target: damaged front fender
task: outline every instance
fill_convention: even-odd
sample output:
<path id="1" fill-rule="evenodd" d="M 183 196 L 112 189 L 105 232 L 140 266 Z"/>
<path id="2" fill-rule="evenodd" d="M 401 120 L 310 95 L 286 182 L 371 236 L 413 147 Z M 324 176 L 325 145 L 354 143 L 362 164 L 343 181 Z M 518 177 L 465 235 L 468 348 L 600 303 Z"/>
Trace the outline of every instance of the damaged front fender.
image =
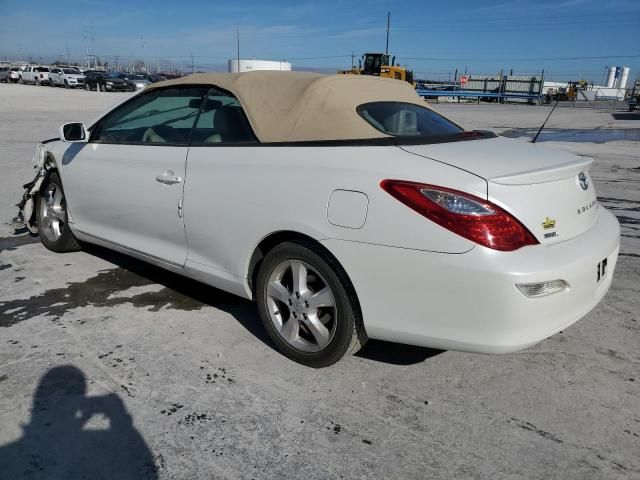
<path id="1" fill-rule="evenodd" d="M 49 171 L 55 168 L 55 164 L 50 160 L 46 143 L 58 139 L 53 139 L 37 143 L 33 159 L 34 167 L 37 171 L 35 178 L 30 182 L 22 186 L 25 190 L 20 202 L 16 205 L 19 210 L 18 214 L 13 220 L 13 224 L 15 228 L 22 228 L 26 227 L 33 235 L 38 233 L 35 210 L 36 197 L 40 190 L 42 184 L 48 175 Z"/>

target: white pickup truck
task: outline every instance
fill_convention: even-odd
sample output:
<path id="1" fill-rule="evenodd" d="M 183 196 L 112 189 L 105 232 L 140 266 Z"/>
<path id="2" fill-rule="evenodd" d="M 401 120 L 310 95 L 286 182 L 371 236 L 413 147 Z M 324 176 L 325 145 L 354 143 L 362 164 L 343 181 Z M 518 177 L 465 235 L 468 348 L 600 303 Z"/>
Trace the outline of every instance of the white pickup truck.
<path id="1" fill-rule="evenodd" d="M 49 84 L 49 67 L 35 66 L 31 65 L 26 67 L 22 73 L 20 83 L 32 83 L 39 86 L 40 85 Z"/>

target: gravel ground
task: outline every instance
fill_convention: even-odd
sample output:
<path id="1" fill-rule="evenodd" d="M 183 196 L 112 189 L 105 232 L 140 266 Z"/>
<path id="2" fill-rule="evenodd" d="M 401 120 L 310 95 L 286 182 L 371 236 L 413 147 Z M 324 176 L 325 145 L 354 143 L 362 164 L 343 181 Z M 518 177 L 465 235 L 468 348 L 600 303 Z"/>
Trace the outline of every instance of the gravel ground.
<path id="1" fill-rule="evenodd" d="M 361 353 L 325 370 L 311 370 L 285 359 L 267 341 L 252 303 L 101 249 L 62 255 L 53 254 L 27 235 L 15 235 L 9 224 L 22 187 L 33 175 L 30 161 L 35 141 L 56 136 L 57 126 L 66 121 L 89 121 L 125 95 L 4 84 L 0 86 L 0 165 L 0 354 L 0 479 L 10 478 L 7 468 L 20 456 L 28 478 L 159 478 L 164 479 L 279 478 L 399 478 L 620 479 L 640 478 L 640 152 L 638 141 L 552 142 L 557 147 L 596 158 L 592 173 L 601 202 L 618 216 L 622 226 L 621 254 L 611 290 L 602 303 L 577 324 L 521 353 L 495 356 L 438 351 L 373 341 Z M 469 128 L 489 129 L 513 136 L 530 135 L 550 111 L 547 106 L 441 104 L 434 107 Z M 549 122 L 550 131 L 570 139 L 577 129 L 603 129 L 604 137 L 624 128 L 630 139 L 639 133 L 640 118 L 607 105 L 585 108 L 562 105 Z"/>

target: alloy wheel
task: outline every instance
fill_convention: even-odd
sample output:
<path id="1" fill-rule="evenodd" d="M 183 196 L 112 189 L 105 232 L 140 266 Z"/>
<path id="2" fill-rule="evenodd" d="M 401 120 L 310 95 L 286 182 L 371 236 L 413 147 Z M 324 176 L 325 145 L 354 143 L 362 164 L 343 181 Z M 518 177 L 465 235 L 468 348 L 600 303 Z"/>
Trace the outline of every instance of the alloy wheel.
<path id="1" fill-rule="evenodd" d="M 66 204 L 63 193 L 59 186 L 52 182 L 42 193 L 42 200 L 40 203 L 42 225 L 39 225 L 39 229 L 49 241 L 54 242 L 58 240 L 63 234 L 66 223 Z"/>
<path id="2" fill-rule="evenodd" d="M 337 323 L 337 314 L 336 301 L 333 293 L 327 282 L 318 271 L 306 263 L 299 260 L 287 260 L 277 265 L 269 276 L 266 287 L 267 306 L 270 319 L 279 335 L 292 347 L 303 352 L 317 352 L 325 348 L 331 341 L 335 334 Z"/>

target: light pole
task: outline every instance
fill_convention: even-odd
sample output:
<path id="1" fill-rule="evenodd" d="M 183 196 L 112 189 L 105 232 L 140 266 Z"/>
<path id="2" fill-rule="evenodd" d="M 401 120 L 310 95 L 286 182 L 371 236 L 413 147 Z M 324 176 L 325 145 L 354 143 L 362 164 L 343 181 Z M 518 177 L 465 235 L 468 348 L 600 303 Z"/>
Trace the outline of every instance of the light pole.
<path id="1" fill-rule="evenodd" d="M 144 72 L 147 73 L 148 73 L 147 64 L 146 54 L 145 50 L 145 46 L 146 42 L 144 40 L 143 36 L 140 37 L 141 43 L 143 56 L 144 68 Z"/>

